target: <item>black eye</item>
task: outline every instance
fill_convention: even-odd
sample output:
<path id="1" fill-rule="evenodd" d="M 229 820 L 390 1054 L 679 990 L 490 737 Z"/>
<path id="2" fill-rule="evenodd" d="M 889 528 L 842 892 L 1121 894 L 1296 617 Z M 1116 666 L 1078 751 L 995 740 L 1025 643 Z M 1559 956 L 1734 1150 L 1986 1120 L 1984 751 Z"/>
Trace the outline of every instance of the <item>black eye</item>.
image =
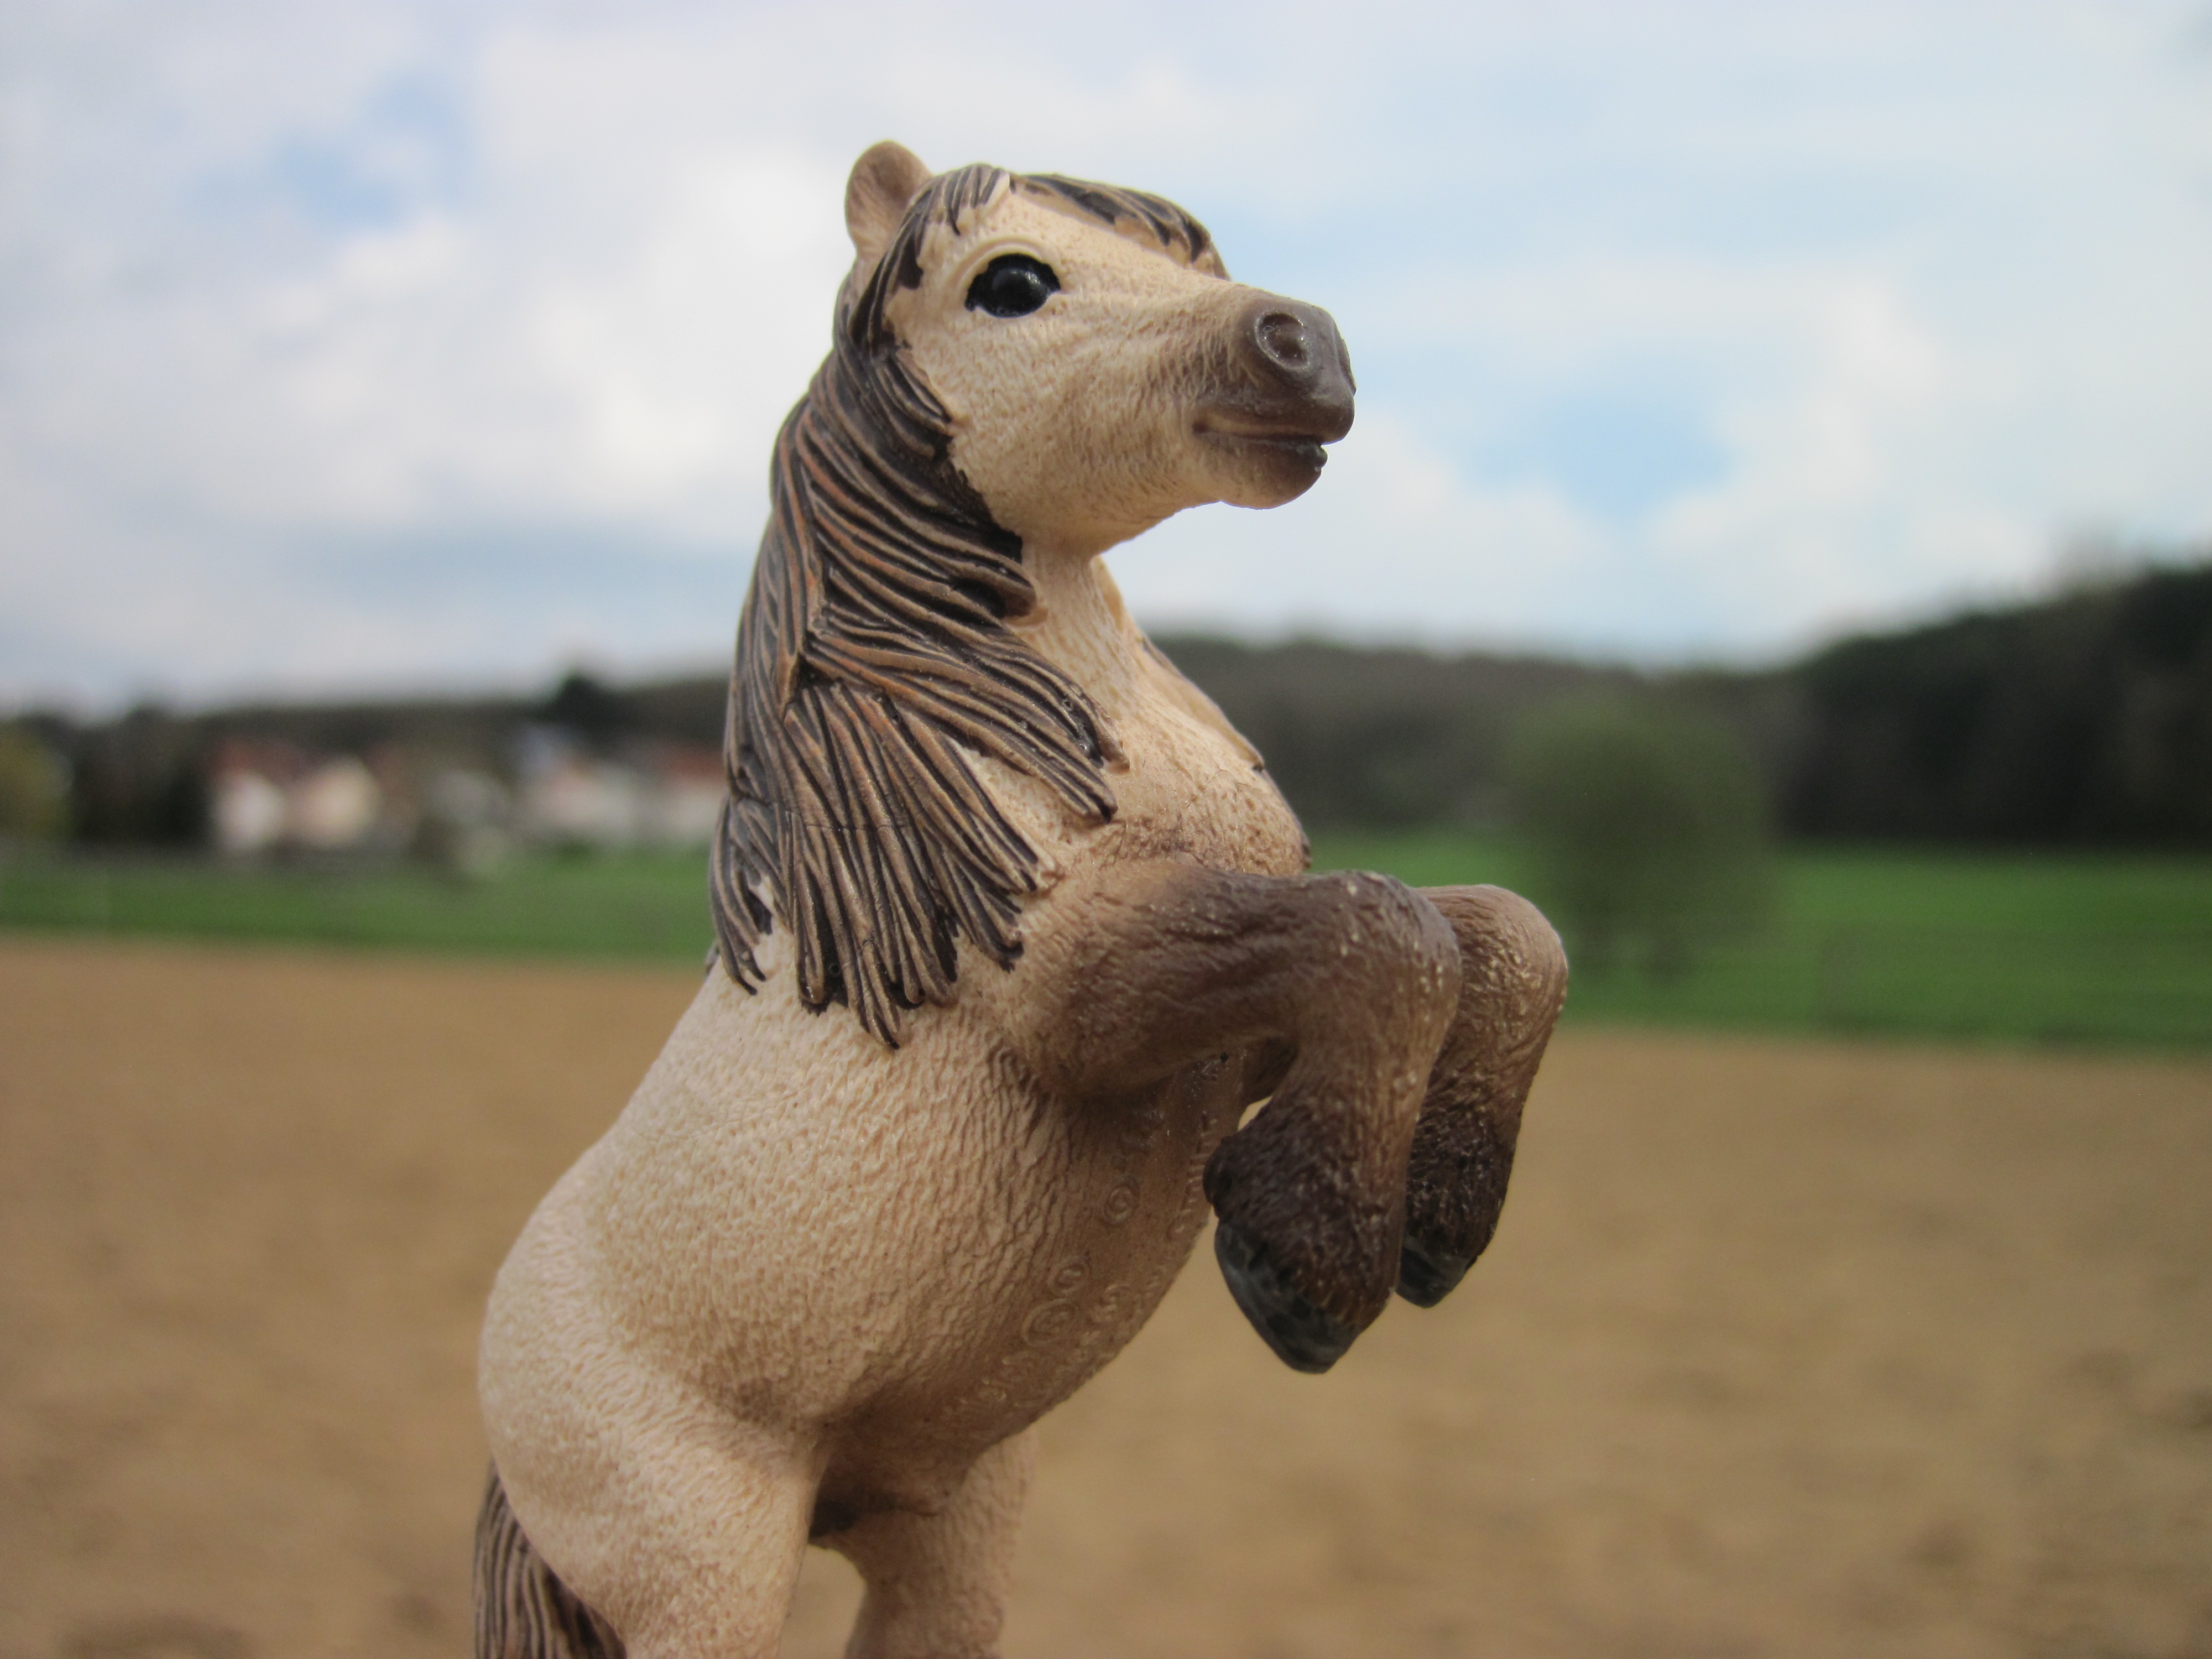
<path id="1" fill-rule="evenodd" d="M 1028 255 L 1007 254 L 996 258 L 974 279 L 965 301 L 969 309 L 981 309 L 997 318 L 1015 318 L 1036 312 L 1061 284 L 1051 268 Z"/>

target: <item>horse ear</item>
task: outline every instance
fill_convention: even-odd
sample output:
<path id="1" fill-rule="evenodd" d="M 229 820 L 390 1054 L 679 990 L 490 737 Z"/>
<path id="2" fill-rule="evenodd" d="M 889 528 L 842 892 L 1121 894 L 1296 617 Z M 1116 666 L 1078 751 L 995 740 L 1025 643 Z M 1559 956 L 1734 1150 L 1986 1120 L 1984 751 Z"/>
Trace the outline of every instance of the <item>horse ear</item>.
<path id="1" fill-rule="evenodd" d="M 908 206 L 932 179 L 930 170 L 912 151 L 888 139 L 872 146 L 857 160 L 848 180 L 845 204 L 846 222 L 862 268 L 872 267 L 879 259 L 902 221 Z"/>

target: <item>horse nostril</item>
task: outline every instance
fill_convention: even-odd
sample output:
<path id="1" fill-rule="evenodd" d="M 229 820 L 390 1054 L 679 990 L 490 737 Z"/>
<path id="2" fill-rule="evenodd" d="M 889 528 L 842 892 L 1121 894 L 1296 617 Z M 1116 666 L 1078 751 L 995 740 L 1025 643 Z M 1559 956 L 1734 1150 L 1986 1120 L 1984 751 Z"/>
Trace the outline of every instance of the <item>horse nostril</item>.
<path id="1" fill-rule="evenodd" d="M 1214 396 L 1222 407 L 1241 410 L 1243 419 L 1332 442 L 1349 429 L 1355 396 L 1342 337 L 1326 310 L 1279 295 L 1249 290 L 1227 321 L 1231 378 Z"/>
<path id="2" fill-rule="evenodd" d="M 1305 325 L 1299 318 L 1285 311 L 1270 311 L 1258 319 L 1255 328 L 1256 340 L 1267 356 L 1285 368 L 1298 372 L 1305 368 L 1310 358 Z"/>

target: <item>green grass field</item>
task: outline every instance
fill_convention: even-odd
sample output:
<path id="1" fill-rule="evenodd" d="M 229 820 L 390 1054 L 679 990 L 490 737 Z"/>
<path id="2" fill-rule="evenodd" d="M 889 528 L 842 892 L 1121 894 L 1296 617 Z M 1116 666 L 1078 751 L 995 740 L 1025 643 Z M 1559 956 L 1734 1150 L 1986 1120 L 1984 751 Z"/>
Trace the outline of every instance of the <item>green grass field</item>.
<path id="1" fill-rule="evenodd" d="M 1577 973 L 1568 1012 L 1571 1020 L 2154 1047 L 2212 1046 L 2212 858 L 1799 849 L 1783 857 L 1776 913 L 1759 933 L 1712 949 L 1684 975 L 1663 982 L 1629 970 Z M 228 869 L 203 863 L 15 859 L 0 864 L 0 927 L 170 934 L 471 952 L 699 962 L 709 943 L 702 859 L 694 854 L 520 860 L 493 879 L 461 883 L 404 866 L 346 870 Z M 1516 849 L 1504 840 L 1459 834 L 1320 837 L 1316 867 L 1382 868 L 1419 885 L 1480 881 L 1525 885 Z"/>
<path id="2" fill-rule="evenodd" d="M 320 943 L 474 953 L 701 961 L 709 945 L 703 854 L 519 860 L 492 878 L 464 881 L 403 864 L 356 868 L 226 866 L 203 861 L 133 860 L 18 860 L 0 863 L 0 927 Z"/>
<path id="3" fill-rule="evenodd" d="M 2212 858 L 2117 854 L 1796 848 L 1781 856 L 1775 912 L 1759 933 L 1709 949 L 1687 974 L 1667 982 L 1630 970 L 1577 973 L 1570 996 L 1571 1019 L 2157 1047 L 2212 1045 Z M 1510 842 L 1460 835 L 1324 837 L 1316 846 L 1317 866 L 1386 869 L 1418 885 L 1483 880 L 1535 891 Z"/>

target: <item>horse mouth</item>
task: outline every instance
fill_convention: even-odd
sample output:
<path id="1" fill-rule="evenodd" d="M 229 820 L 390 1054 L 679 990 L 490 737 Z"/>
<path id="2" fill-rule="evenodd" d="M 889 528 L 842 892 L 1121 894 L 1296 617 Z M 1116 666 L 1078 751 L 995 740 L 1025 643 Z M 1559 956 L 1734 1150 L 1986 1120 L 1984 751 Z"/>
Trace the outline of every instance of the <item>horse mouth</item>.
<path id="1" fill-rule="evenodd" d="M 1279 465 L 1299 465 L 1317 473 L 1328 461 L 1324 446 L 1341 436 L 1342 433 L 1326 433 L 1308 428 L 1285 427 L 1232 420 L 1212 414 L 1200 416 L 1193 429 L 1200 441 L 1256 457 L 1264 457 Z"/>

